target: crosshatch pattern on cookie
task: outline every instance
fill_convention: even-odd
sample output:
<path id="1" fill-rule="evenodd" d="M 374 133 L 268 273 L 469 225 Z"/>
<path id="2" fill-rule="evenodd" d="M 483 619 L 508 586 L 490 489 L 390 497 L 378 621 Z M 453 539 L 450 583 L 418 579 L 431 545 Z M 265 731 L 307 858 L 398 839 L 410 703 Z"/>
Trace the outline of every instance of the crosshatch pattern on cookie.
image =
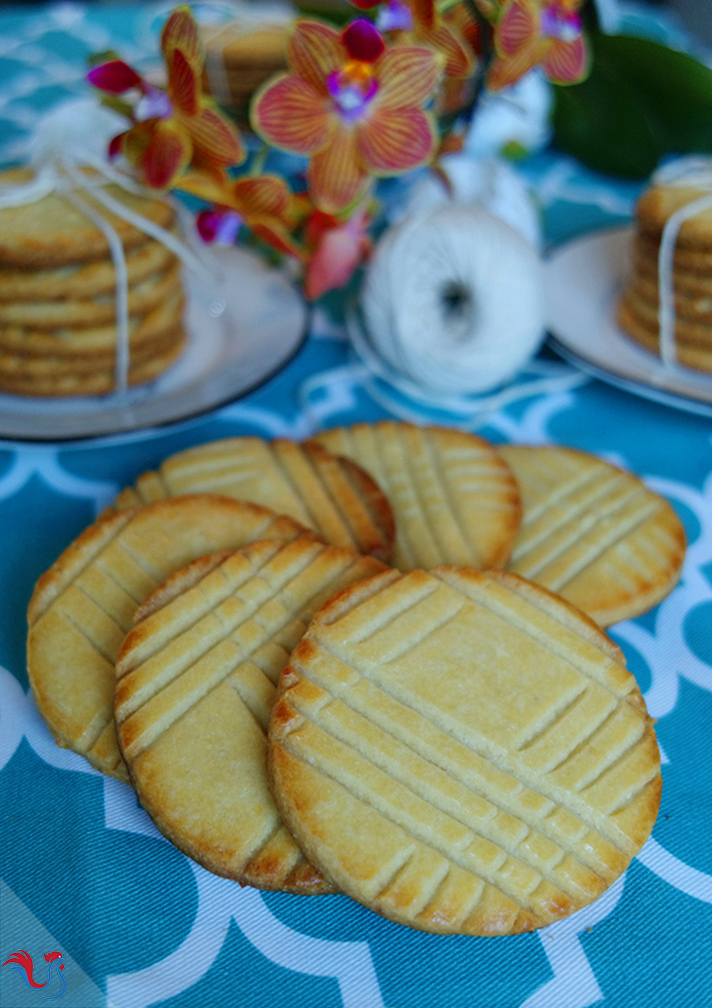
<path id="1" fill-rule="evenodd" d="M 145 508 L 127 510 L 98 521 L 78 537 L 38 581 L 28 609 L 28 670 L 35 700 L 57 743 L 86 757 L 96 769 L 125 781 L 129 779 L 117 745 L 113 709 L 116 657 L 138 606 L 171 574 L 196 557 L 225 548 L 235 549 L 262 538 L 291 540 L 301 535 L 314 536 L 294 521 L 257 506 L 211 495 L 197 495 L 160 502 Z"/>
<path id="2" fill-rule="evenodd" d="M 300 539 L 291 543 L 260 542 L 236 553 L 200 559 L 170 580 L 157 593 L 158 610 L 150 597 L 145 604 L 148 614 L 129 634 L 118 657 L 115 705 L 119 743 L 140 800 L 157 825 L 180 849 L 215 873 L 261 888 L 301 893 L 319 893 L 333 890 L 307 861 L 283 825 L 269 791 L 266 769 L 266 732 L 278 677 L 305 631 L 311 615 L 329 597 L 346 586 L 385 569 L 379 561 L 342 549 Z"/>
<path id="3" fill-rule="evenodd" d="M 649 835 L 658 807 L 661 787 L 657 744 L 644 702 L 618 648 L 586 617 L 544 589 L 511 574 L 442 567 L 428 574 L 390 572 L 350 589 L 322 609 L 290 659 L 271 721 L 269 758 L 275 798 L 285 820 L 306 853 L 344 892 L 395 921 L 438 933 L 507 934 L 544 926 L 592 902 L 618 877 Z"/>
<path id="4" fill-rule="evenodd" d="M 115 506 L 121 508 L 180 494 L 202 492 L 217 493 L 252 501 L 288 515 L 316 532 L 327 542 L 388 561 L 391 557 L 395 532 L 389 503 L 379 488 L 368 475 L 347 459 L 334 458 L 324 447 L 278 439 L 270 442 L 254 437 L 224 439 L 194 447 L 165 459 L 158 470 L 143 473 L 132 488 L 127 488 L 118 496 Z"/>
<path id="5" fill-rule="evenodd" d="M 648 489 L 638 478 L 585 453 L 556 446 L 505 446 L 501 448 L 520 485 L 524 509 L 521 527 L 511 557 L 509 569 L 564 596 L 603 626 L 645 612 L 669 593 L 678 579 L 685 551 L 684 532 L 681 523 L 666 500 Z"/>
<path id="6" fill-rule="evenodd" d="M 390 499 L 396 523 L 396 544 L 394 565 L 401 570 L 432 567 L 442 563 L 465 564 L 481 570 L 506 564 L 520 518 L 519 490 L 509 469 L 491 445 L 474 435 L 440 428 L 420 428 L 404 423 L 385 421 L 376 424 L 358 424 L 323 432 L 314 439 L 334 454 L 351 458 L 376 480 Z"/>

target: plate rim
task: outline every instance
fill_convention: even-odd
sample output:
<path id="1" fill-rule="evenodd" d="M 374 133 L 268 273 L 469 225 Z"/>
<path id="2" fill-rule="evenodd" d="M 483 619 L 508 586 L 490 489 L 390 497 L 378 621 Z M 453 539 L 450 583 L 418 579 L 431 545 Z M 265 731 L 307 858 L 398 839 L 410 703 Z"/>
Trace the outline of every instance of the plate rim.
<path id="1" fill-rule="evenodd" d="M 87 433 L 75 433 L 56 436 L 40 434 L 7 434 L 3 429 L 3 412 L 0 408 L 0 447 L 19 445 L 78 445 L 116 442 L 120 440 L 143 439 L 161 435 L 168 429 L 190 424 L 250 395 L 271 381 L 294 360 L 303 348 L 308 338 L 313 319 L 313 305 L 303 295 L 296 284 L 280 270 L 272 268 L 274 274 L 279 275 L 302 303 L 304 310 L 300 330 L 286 355 L 280 357 L 273 367 L 249 386 L 235 394 L 228 394 L 212 403 L 192 409 L 178 415 L 144 425 L 129 426 L 95 434 Z M 240 252 L 253 256 L 249 250 L 236 246 Z M 97 413 L 87 413 L 86 417 L 89 422 Z M 65 402 L 72 397 L 63 397 L 59 402 Z M 17 397 L 27 401 L 33 397 Z M 46 418 L 51 423 L 51 415 Z"/>
<path id="2" fill-rule="evenodd" d="M 688 394 L 672 390 L 661 385 L 654 385 L 642 378 L 637 378 L 616 372 L 597 359 L 592 359 L 570 344 L 558 328 L 553 317 L 551 306 L 547 310 L 547 344 L 556 352 L 571 364 L 599 379 L 623 390 L 653 401 L 699 415 L 712 416 L 712 376 L 689 369 L 692 377 L 702 380 L 706 377 L 710 380 L 709 394 L 702 396 L 693 384 Z M 555 268 L 560 268 L 561 260 L 578 248 L 621 239 L 626 234 L 633 235 L 635 231 L 633 224 L 618 224 L 607 226 L 579 234 L 557 243 L 550 248 L 544 262 L 547 291 L 553 282 L 552 275 Z M 616 327 L 612 327 L 616 337 L 626 341 L 628 347 L 627 337 Z M 685 381 L 687 375 L 682 371 L 676 375 L 677 381 Z M 661 383 L 669 377 L 661 372 Z M 658 359 L 650 355 L 652 364 Z M 646 352 L 635 344 L 635 349 Z"/>

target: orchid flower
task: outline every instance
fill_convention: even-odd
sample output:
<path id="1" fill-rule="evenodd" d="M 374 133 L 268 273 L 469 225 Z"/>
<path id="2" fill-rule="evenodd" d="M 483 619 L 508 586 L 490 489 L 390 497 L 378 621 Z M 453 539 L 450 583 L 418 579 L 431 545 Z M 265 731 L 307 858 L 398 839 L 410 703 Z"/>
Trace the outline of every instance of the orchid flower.
<path id="1" fill-rule="evenodd" d="M 514 83 L 535 66 L 540 65 L 547 78 L 554 84 L 573 84 L 583 79 L 587 73 L 589 56 L 578 10 L 582 0 L 506 0 L 494 31 L 495 57 L 487 81 L 489 87 L 495 90 Z"/>
<path id="2" fill-rule="evenodd" d="M 328 213 L 340 213 L 365 193 L 373 176 L 393 176 L 428 163 L 433 153 L 436 140 L 432 116 L 422 108 L 436 87 L 440 74 L 440 61 L 430 48 L 400 45 L 387 47 L 377 29 L 366 19 L 356 19 L 341 34 L 323 22 L 297 21 L 288 49 L 290 72 L 265 85 L 258 93 L 252 107 L 252 126 L 266 141 L 281 149 L 310 157 L 307 178 L 310 193 L 317 207 Z"/>
<path id="3" fill-rule="evenodd" d="M 472 74 L 474 67 L 474 61 L 472 53 L 455 26 L 446 22 L 436 9 L 435 0 L 390 0 L 380 8 L 376 18 L 376 27 L 383 31 L 394 31 L 403 33 L 399 41 L 413 42 L 430 46 L 444 57 L 444 73 L 445 77 L 466 78 Z M 361 9 L 377 6 L 376 0 L 350 0 L 353 4 Z"/>
<path id="4" fill-rule="evenodd" d="M 212 175 L 202 172 L 189 172 L 177 181 L 175 187 L 213 204 L 213 208 L 199 214 L 198 229 L 204 240 L 231 243 L 242 225 L 246 226 L 251 232 L 280 253 L 303 258 L 303 252 L 290 235 L 300 216 L 297 203 L 285 181 L 277 176 L 244 177 L 234 180 L 224 173 Z"/>
<path id="5" fill-rule="evenodd" d="M 367 207 L 361 206 L 345 223 L 316 209 L 310 216 L 306 228 L 306 241 L 314 247 L 306 268 L 304 286 L 306 297 L 312 301 L 328 291 L 345 285 L 371 246 L 366 233 L 369 221 Z"/>
<path id="6" fill-rule="evenodd" d="M 173 186 L 187 167 L 216 171 L 244 160 L 245 152 L 239 137 L 230 123 L 217 110 L 213 102 L 201 93 L 201 80 L 204 58 L 200 45 L 197 26 L 187 7 L 173 11 L 162 32 L 161 45 L 168 76 L 167 89 L 165 93 L 152 86 L 120 60 L 114 60 L 92 69 L 87 79 L 100 89 L 115 95 L 137 87 L 142 96 L 136 108 L 137 123 L 114 139 L 110 146 L 110 155 L 123 154 L 141 173 L 146 184 L 153 188 L 164 189 Z"/>

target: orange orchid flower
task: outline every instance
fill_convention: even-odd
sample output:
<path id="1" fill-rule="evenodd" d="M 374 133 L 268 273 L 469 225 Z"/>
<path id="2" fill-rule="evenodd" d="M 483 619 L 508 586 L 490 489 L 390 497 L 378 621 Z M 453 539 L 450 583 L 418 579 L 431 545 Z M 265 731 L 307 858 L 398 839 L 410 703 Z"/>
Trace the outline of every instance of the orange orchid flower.
<path id="1" fill-rule="evenodd" d="M 494 31 L 495 57 L 488 76 L 487 85 L 494 90 L 513 84 L 535 66 L 540 66 L 548 79 L 554 84 L 573 84 L 583 79 L 588 71 L 589 55 L 578 10 L 583 0 L 506 0 Z"/>
<path id="2" fill-rule="evenodd" d="M 431 46 L 444 57 L 444 75 L 449 78 L 467 78 L 473 73 L 475 63 L 471 49 L 463 38 L 453 18 L 441 16 L 437 10 L 434 0 L 390 0 L 378 10 L 376 26 L 383 31 L 398 32 L 400 40 Z M 375 0 L 350 0 L 362 10 L 379 5 Z"/>
<path id="3" fill-rule="evenodd" d="M 307 177 L 310 193 L 318 208 L 328 213 L 340 213 L 365 193 L 373 176 L 393 176 L 428 163 L 435 149 L 436 137 L 432 116 L 422 107 L 434 90 L 440 75 L 440 60 L 430 48 L 404 45 L 387 46 L 370 21 L 358 18 L 340 34 L 325 23 L 297 21 L 288 46 L 290 72 L 266 84 L 256 95 L 252 109 L 252 122 L 256 131 L 268 142 L 281 149 L 310 157 Z"/>
<path id="4" fill-rule="evenodd" d="M 215 209 L 204 212 L 199 221 L 199 231 L 205 240 L 233 240 L 242 223 L 254 234 L 280 253 L 303 258 L 303 250 L 295 242 L 291 234 L 301 215 L 298 203 L 283 178 L 272 175 L 232 179 L 225 173 L 189 172 L 176 182 L 176 188 L 196 196 L 214 205 Z"/>
<path id="5" fill-rule="evenodd" d="M 140 171 L 146 184 L 153 188 L 163 189 L 172 187 L 186 168 L 217 170 L 244 161 L 245 152 L 239 137 L 231 124 L 219 112 L 212 101 L 201 93 L 201 80 L 204 58 L 196 24 L 188 7 L 182 7 L 173 12 L 163 29 L 161 43 L 168 79 L 166 92 L 162 92 L 140 78 L 120 61 L 113 61 L 91 71 L 87 78 L 96 86 L 113 94 L 137 86 L 143 95 L 137 109 L 138 122 L 111 142 L 110 155 L 121 153 Z"/>

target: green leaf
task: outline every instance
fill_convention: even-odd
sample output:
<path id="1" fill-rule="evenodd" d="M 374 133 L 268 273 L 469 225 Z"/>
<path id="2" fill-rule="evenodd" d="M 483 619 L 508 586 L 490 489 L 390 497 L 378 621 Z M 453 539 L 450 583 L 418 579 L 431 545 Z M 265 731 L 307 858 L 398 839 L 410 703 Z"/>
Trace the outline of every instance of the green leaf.
<path id="1" fill-rule="evenodd" d="M 560 149 L 572 155 L 594 170 L 626 178 L 646 177 L 653 171 L 659 159 L 660 151 L 655 135 L 646 117 L 641 112 L 635 91 L 622 77 L 599 65 L 583 83 L 566 87 L 555 87 L 556 97 L 553 116 L 554 142 Z"/>
<path id="2" fill-rule="evenodd" d="M 650 40 L 632 36 L 610 36 L 594 32 L 590 37 L 593 57 L 591 74 L 585 82 L 567 87 L 555 87 L 554 128 L 556 145 L 598 171 L 628 178 L 646 178 L 664 154 L 712 151 L 712 71 L 690 56 Z"/>

